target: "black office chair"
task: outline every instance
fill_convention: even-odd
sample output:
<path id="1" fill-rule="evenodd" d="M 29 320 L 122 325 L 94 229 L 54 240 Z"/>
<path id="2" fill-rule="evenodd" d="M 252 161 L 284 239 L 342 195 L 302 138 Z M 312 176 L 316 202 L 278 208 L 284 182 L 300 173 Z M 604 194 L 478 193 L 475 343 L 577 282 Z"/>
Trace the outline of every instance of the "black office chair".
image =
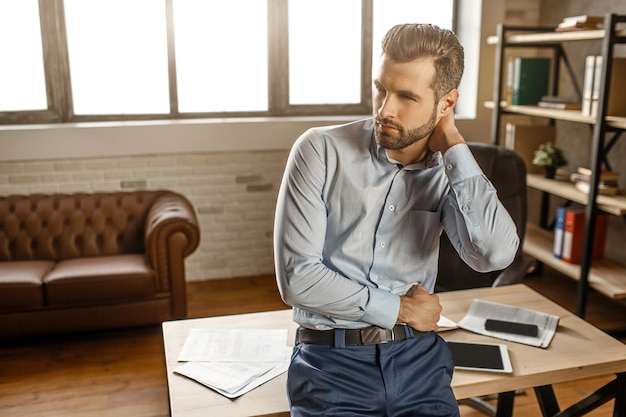
<path id="1" fill-rule="evenodd" d="M 503 270 L 486 273 L 479 273 L 470 268 L 458 255 L 456 251 L 449 241 L 445 233 L 442 233 L 440 251 L 438 276 L 435 291 L 440 292 L 481 287 L 494 287 L 513 284 L 521 282 L 524 276 L 534 268 L 535 261 L 521 252 L 526 228 L 527 212 L 526 166 L 522 158 L 514 151 L 491 144 L 469 143 L 469 147 L 481 168 L 497 190 L 499 198 L 510 214 L 516 224 L 520 240 L 520 244 L 514 260 L 511 265 Z M 459 400 L 459 404 L 467 405 L 491 417 L 496 415 L 496 408 L 489 404 L 484 398 L 475 397 Z"/>

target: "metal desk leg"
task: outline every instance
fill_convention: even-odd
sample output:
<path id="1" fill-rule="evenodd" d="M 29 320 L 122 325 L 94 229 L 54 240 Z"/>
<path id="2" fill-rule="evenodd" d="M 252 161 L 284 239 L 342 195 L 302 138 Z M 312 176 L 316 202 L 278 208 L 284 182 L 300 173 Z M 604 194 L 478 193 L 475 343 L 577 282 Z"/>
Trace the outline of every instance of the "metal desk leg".
<path id="1" fill-rule="evenodd" d="M 553 416 L 560 412 L 560 408 L 558 403 L 552 385 L 547 385 L 534 388 L 537 399 L 543 416 L 546 417 Z"/>
<path id="2" fill-rule="evenodd" d="M 626 373 L 617 373 L 615 379 L 579 401 L 560 412 L 559 407 L 555 397 L 551 386 L 546 386 L 535 388 L 538 400 L 544 417 L 579 417 L 585 415 L 611 400 L 615 399 L 614 406 L 613 417 L 626 417 Z"/>
<path id="3" fill-rule="evenodd" d="M 626 373 L 620 373 L 616 375 L 616 385 L 615 400 L 613 417 L 626 417 Z"/>
<path id="4" fill-rule="evenodd" d="M 496 413 L 496 417 L 511 417 L 513 413 L 514 401 L 515 395 L 515 391 L 508 391 L 510 392 L 499 393 L 498 397 Z"/>

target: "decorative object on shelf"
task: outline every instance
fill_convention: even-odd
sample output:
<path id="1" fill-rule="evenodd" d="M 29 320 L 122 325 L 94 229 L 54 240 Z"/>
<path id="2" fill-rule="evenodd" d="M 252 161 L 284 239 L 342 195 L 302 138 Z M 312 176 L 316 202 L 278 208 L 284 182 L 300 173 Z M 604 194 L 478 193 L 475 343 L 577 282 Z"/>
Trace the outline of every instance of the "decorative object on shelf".
<path id="1" fill-rule="evenodd" d="M 572 16 L 566 17 L 559 23 L 555 29 L 556 32 L 563 32 L 585 30 L 589 30 L 602 29 L 604 21 L 604 16 L 577 15 L 579 16 Z"/>
<path id="2" fill-rule="evenodd" d="M 567 161 L 563 154 L 562 150 L 552 143 L 546 143 L 540 145 L 534 153 L 534 157 L 532 163 L 537 166 L 543 167 L 545 178 L 554 178 L 556 173 L 556 169 L 567 164 Z"/>
<path id="3" fill-rule="evenodd" d="M 543 96 L 537 104 L 539 107 L 556 109 L 565 110 L 580 110 L 581 108 L 580 102 L 578 99 L 574 98 L 555 96 L 549 96 Z"/>
<path id="4" fill-rule="evenodd" d="M 603 170 L 600 174 L 598 185 L 598 194 L 605 195 L 615 195 L 619 194 L 618 182 L 619 180 L 619 173 L 607 170 Z M 589 194 L 591 177 L 592 173 L 591 169 L 584 167 L 578 167 L 577 172 L 570 174 L 570 181 L 575 184 L 576 189 Z"/>

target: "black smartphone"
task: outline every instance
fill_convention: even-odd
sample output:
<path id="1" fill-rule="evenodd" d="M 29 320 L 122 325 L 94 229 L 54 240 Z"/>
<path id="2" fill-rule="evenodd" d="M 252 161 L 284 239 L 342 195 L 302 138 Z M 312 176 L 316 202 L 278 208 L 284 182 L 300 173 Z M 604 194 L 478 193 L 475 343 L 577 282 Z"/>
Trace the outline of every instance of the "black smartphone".
<path id="1" fill-rule="evenodd" d="M 535 337 L 538 335 L 538 326 L 534 324 L 522 323 L 517 322 L 505 321 L 493 319 L 487 319 L 485 322 L 485 329 L 491 331 L 497 332 L 501 332 L 526 336 Z"/>

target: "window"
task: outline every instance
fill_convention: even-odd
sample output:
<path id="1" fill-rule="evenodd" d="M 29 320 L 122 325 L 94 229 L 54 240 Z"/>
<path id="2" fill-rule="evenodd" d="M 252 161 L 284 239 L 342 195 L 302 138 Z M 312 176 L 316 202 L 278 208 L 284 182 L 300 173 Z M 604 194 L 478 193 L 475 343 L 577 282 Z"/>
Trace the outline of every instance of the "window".
<path id="1" fill-rule="evenodd" d="M 320 104 L 361 103 L 361 27 L 362 17 L 360 0 L 314 0 L 289 0 L 289 103 L 297 105 L 312 104 Z"/>
<path id="2" fill-rule="evenodd" d="M 6 111 L 29 110 L 43 110 L 47 108 L 45 79 L 41 35 L 39 21 L 37 0 L 8 1 L 0 1 L 0 54 L 3 58 L 3 63 L 0 67 L 0 109 Z M 16 38 L 20 42 L 15 42 Z"/>
<path id="3" fill-rule="evenodd" d="M 268 63 L 267 7 L 266 2 L 257 0 L 174 0 L 173 5 L 175 44 L 176 80 L 178 103 L 178 110 L 183 113 L 254 111 L 268 111 Z"/>
<path id="4" fill-rule="evenodd" d="M 165 8 L 161 2 L 150 0 L 65 0 L 64 4 L 73 109 L 75 115 L 121 114 L 169 114 L 167 39 Z"/>
<path id="5" fill-rule="evenodd" d="M 197 0 L 0 0 L 0 55 L 8 58 L 0 68 L 0 124 L 56 122 L 163 119 L 218 117 L 369 114 L 371 110 L 371 66 L 379 54 L 380 39 L 391 25 L 407 21 L 427 21 L 453 29 L 454 0 L 429 1 L 423 0 Z"/>

